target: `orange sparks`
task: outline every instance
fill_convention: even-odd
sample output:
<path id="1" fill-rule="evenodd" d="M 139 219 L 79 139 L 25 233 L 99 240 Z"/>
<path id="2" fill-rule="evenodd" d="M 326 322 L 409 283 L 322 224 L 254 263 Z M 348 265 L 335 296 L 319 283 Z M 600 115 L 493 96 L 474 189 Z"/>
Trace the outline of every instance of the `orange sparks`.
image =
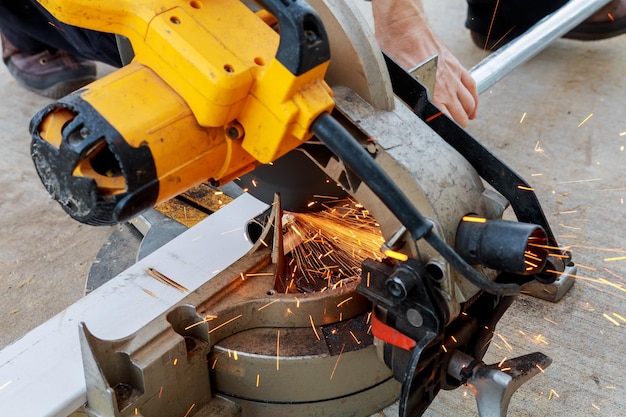
<path id="1" fill-rule="evenodd" d="M 590 278 L 581 276 L 574 274 L 566 274 L 569 276 L 575 278 L 579 280 L 591 282 L 601 284 L 612 287 L 626 293 L 626 289 L 621 286 L 620 284 L 616 284 L 609 281 L 603 278 Z M 557 271 L 553 270 L 546 270 L 546 272 L 555 274 L 560 275 L 561 273 Z"/>
<path id="2" fill-rule="evenodd" d="M 610 13 L 607 13 L 607 16 L 611 22 L 614 22 L 615 20 L 614 15 L 613 17 L 612 13 L 608 12 Z"/>
<path id="3" fill-rule="evenodd" d="M 613 315 L 625 323 L 626 323 L 626 318 L 616 313 L 613 313 Z"/>
<path id="4" fill-rule="evenodd" d="M 256 377 L 256 387 L 258 388 L 260 384 L 260 374 L 257 374 Z"/>
<path id="5" fill-rule="evenodd" d="M 626 256 L 621 256 L 619 257 L 604 258 L 603 260 L 606 262 L 615 261 L 626 260 Z"/>
<path id="6" fill-rule="evenodd" d="M 577 126 L 580 127 L 588 121 L 593 115 L 593 113 L 591 113 Z"/>
<path id="7" fill-rule="evenodd" d="M 321 340 L 315 325 L 313 320 L 312 315 L 309 315 L 311 326 L 313 330 L 318 341 Z"/>
<path id="8" fill-rule="evenodd" d="M 545 249 L 552 250 L 560 252 L 562 251 L 566 251 L 570 249 L 570 247 L 563 247 L 563 248 L 555 246 L 545 245 L 533 243 L 530 243 L 529 241 L 528 246 L 530 246 Z"/>
<path id="9" fill-rule="evenodd" d="M 276 351 L 276 370 L 279 371 L 279 357 L 280 339 L 280 330 L 277 331 Z"/>
<path id="10" fill-rule="evenodd" d="M 468 222 L 479 223 L 486 223 L 487 221 L 487 219 L 478 217 L 470 216 L 464 216 L 462 219 L 462 221 Z"/>
<path id="11" fill-rule="evenodd" d="M 525 119 L 527 115 L 527 114 L 528 113 L 524 112 L 519 122 L 521 125 Z"/>
<path id="12" fill-rule="evenodd" d="M 385 250 L 384 252 L 385 256 L 386 256 L 390 258 L 402 261 L 407 261 L 409 257 L 405 254 L 391 250 Z"/>
<path id="13" fill-rule="evenodd" d="M 346 343 L 342 344 L 342 347 L 338 356 L 335 364 L 332 371 L 330 376 L 330 380 L 332 380 L 338 365 L 340 359 L 342 355 L 345 348 L 345 344 Z"/>
<path id="14" fill-rule="evenodd" d="M 603 313 L 603 317 L 605 318 L 616 326 L 621 326 L 621 324 L 613 318 L 606 313 Z"/>
<path id="15" fill-rule="evenodd" d="M 217 318 L 219 316 L 215 315 L 207 315 L 204 320 L 194 323 L 184 328 L 186 329 L 183 330 L 188 330 L 192 328 L 202 324 L 207 323 L 207 322 Z"/>
<path id="16" fill-rule="evenodd" d="M 513 348 L 509 343 L 502 335 L 498 333 L 496 336 L 501 339 L 503 343 L 504 343 L 509 351 L 513 351 Z"/>
<path id="17" fill-rule="evenodd" d="M 589 178 L 591 179 L 575 180 L 565 181 L 557 182 L 557 184 L 571 184 L 580 183 L 603 181 L 603 178 Z"/>
<path id="18" fill-rule="evenodd" d="M 188 417 L 195 406 L 197 404 L 193 403 L 187 411 L 185 415 L 184 416 L 184 417 Z"/>
<path id="19" fill-rule="evenodd" d="M 497 0 L 494 9 L 493 15 L 492 15 L 484 46 L 483 48 L 484 52 L 487 52 L 489 44 L 489 42 L 491 39 L 491 34 L 497 11 L 498 11 L 499 7 L 500 0 Z M 499 39 L 492 47 L 493 49 L 497 46 L 500 41 Z"/>
<path id="20" fill-rule="evenodd" d="M 521 190 L 528 191 L 534 191 L 534 188 L 521 185 L 517 185 L 519 186 L 517 188 Z"/>
<path id="21" fill-rule="evenodd" d="M 550 389 L 549 396 L 548 395 L 548 400 L 551 400 L 553 396 L 557 397 L 558 398 L 560 397 L 557 392 L 552 389 Z"/>
<path id="22" fill-rule="evenodd" d="M 163 390 L 163 386 L 161 386 L 159 390 L 159 392 L 157 398 L 159 398 L 159 400 L 162 396 Z"/>
<path id="23" fill-rule="evenodd" d="M 176 366 L 178 363 L 178 358 L 174 358 L 173 362 L 173 366 Z"/>
<path id="24" fill-rule="evenodd" d="M 277 302 L 278 301 L 280 300 L 276 299 L 258 308 L 257 311 L 260 311 Z"/>
<path id="25" fill-rule="evenodd" d="M 437 118 L 443 115 L 443 112 L 439 112 L 435 114 L 427 118 L 426 118 L 425 122 L 428 123 Z"/>
<path id="26" fill-rule="evenodd" d="M 303 288 L 306 292 L 320 292 L 337 288 L 359 279 L 361 271 L 361 263 L 366 258 L 382 260 L 381 246 L 384 242 L 379 226 L 369 213 L 352 200 L 347 199 L 339 202 L 323 211 L 315 213 L 289 213 L 288 234 L 292 240 L 299 242 L 289 250 L 295 266 L 290 266 L 290 271 L 299 270 L 294 283 L 297 289 Z"/>
<path id="27" fill-rule="evenodd" d="M 548 343 L 543 335 L 539 334 L 539 335 L 535 337 L 535 340 L 541 343 L 548 345 Z"/>
<path id="28" fill-rule="evenodd" d="M 545 153 L 545 151 L 541 145 L 539 140 L 538 140 L 535 145 L 534 149 L 535 151 L 543 156 L 548 159 L 552 159 Z M 538 175 L 543 175 L 541 174 L 540 174 Z"/>
<path id="29" fill-rule="evenodd" d="M 350 297 L 342 301 L 338 304 L 337 303 L 337 307 L 339 307 L 353 299 L 353 297 Z"/>
<path id="30" fill-rule="evenodd" d="M 537 255 L 532 253 L 528 251 L 526 251 L 524 255 L 526 258 L 540 262 L 543 261 L 543 258 L 538 257 Z"/>
<path id="31" fill-rule="evenodd" d="M 361 343 L 361 341 L 356 337 L 352 331 L 349 331 L 350 334 L 357 344 L 360 345 Z"/>
<path id="32" fill-rule="evenodd" d="M 556 322 L 552 320 L 547 318 L 548 317 L 544 317 L 543 319 L 548 322 L 553 324 L 557 326 L 558 326 L 560 325 Z"/>
<path id="33" fill-rule="evenodd" d="M 543 373 L 545 372 L 543 368 L 538 364 L 534 365 Z"/>
<path id="34" fill-rule="evenodd" d="M 208 333 L 210 334 L 225 326 L 234 321 L 242 317 L 242 314 L 239 314 L 239 315 L 232 318 L 223 323 L 216 327 L 209 330 Z"/>

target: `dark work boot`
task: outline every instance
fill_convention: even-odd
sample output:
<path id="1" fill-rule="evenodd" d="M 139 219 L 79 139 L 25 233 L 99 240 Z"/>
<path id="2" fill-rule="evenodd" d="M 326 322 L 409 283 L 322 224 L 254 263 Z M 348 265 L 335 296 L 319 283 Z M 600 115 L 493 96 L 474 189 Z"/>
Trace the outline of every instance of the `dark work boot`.
<path id="1" fill-rule="evenodd" d="M 96 65 L 91 61 L 81 59 L 62 51 L 51 52 L 46 50 L 35 54 L 28 54 L 20 51 L 7 40 L 5 36 L 0 34 L 3 53 L 3 60 L 9 71 L 19 84 L 29 90 L 46 97 L 57 99 L 66 95 L 87 84 L 93 82 L 96 78 Z"/>

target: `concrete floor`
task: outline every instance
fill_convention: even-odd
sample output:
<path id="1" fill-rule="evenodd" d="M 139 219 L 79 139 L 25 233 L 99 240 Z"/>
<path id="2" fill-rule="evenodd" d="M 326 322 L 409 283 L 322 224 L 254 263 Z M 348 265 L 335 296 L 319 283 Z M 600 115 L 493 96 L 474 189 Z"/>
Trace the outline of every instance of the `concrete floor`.
<path id="1" fill-rule="evenodd" d="M 553 365 L 520 390 L 511 403 L 510 416 L 621 416 L 626 405 L 626 347 L 626 234 L 626 181 L 624 177 L 626 158 L 626 50 L 623 38 L 591 43 L 560 40 L 482 95 L 478 119 L 470 124 L 469 131 L 533 184 L 560 243 L 570 246 L 581 275 L 572 291 L 557 305 L 522 296 L 504 316 L 487 359 L 491 362 L 540 350 L 555 359 Z M 86 275 L 95 256 L 114 228 L 95 228 L 81 225 L 68 218 L 56 203 L 50 200 L 37 178 L 29 154 L 28 123 L 32 115 L 49 101 L 21 89 L 2 66 L 0 70 L 0 142 L 2 146 L 0 180 L 0 271 L 0 349 L 82 297 Z M 455 0 L 456 9 L 433 0 L 425 2 L 433 26 L 466 66 L 471 67 L 482 59 L 484 54 L 472 44 L 463 26 L 464 2 Z M 439 395 L 427 416 L 476 416 L 471 391 L 463 388 Z M 391 407 L 384 415 L 394 415 Z"/>

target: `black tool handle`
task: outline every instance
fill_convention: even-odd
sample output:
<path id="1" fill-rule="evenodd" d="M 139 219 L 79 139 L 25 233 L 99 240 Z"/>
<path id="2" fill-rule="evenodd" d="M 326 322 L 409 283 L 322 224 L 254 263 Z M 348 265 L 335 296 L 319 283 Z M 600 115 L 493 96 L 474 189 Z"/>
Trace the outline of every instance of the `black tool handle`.
<path id="1" fill-rule="evenodd" d="M 277 18 L 280 30 L 280 42 L 276 57 L 292 74 L 298 76 L 325 62 L 330 59 L 330 47 L 329 40 L 321 19 L 306 1 L 302 0 L 259 0 L 259 3 Z"/>

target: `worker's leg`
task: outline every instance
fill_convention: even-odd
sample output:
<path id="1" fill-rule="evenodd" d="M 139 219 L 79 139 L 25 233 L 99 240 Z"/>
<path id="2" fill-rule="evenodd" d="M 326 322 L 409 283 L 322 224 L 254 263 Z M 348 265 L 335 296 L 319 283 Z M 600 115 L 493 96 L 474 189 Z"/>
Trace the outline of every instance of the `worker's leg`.
<path id="1" fill-rule="evenodd" d="M 542 18 L 566 4 L 568 0 L 468 0 L 468 14 L 466 22 L 466 26 L 471 30 L 472 38 L 477 45 L 490 50 L 498 48 L 523 33 Z M 626 33 L 626 0 L 613 0 L 588 19 L 565 36 L 567 38 L 583 40 L 600 40 L 620 35 Z"/>
<path id="2" fill-rule="evenodd" d="M 59 98 L 95 80 L 96 76 L 96 66 L 90 59 L 102 61 L 114 65 L 119 65 L 119 57 L 113 35 L 84 30 L 62 24 L 55 19 L 33 0 L 0 0 L 0 30 L 2 45 L 2 58 L 9 71 L 22 86 L 41 95 L 53 98 Z"/>
<path id="3" fill-rule="evenodd" d="M 468 0 L 468 12 L 466 25 L 472 32 L 473 40 L 482 47 L 488 46 L 486 49 L 493 49 L 498 47 L 523 33 L 542 18 L 551 13 L 566 3 L 568 0 Z"/>
<path id="4" fill-rule="evenodd" d="M 82 58 L 99 61 L 116 66 L 121 66 L 114 35 L 73 27 L 62 23 L 53 17 L 40 5 L 34 0 L 0 0 L 0 29 L 7 39 L 22 52 L 33 54 L 46 50 L 53 52 L 60 50 Z"/>

